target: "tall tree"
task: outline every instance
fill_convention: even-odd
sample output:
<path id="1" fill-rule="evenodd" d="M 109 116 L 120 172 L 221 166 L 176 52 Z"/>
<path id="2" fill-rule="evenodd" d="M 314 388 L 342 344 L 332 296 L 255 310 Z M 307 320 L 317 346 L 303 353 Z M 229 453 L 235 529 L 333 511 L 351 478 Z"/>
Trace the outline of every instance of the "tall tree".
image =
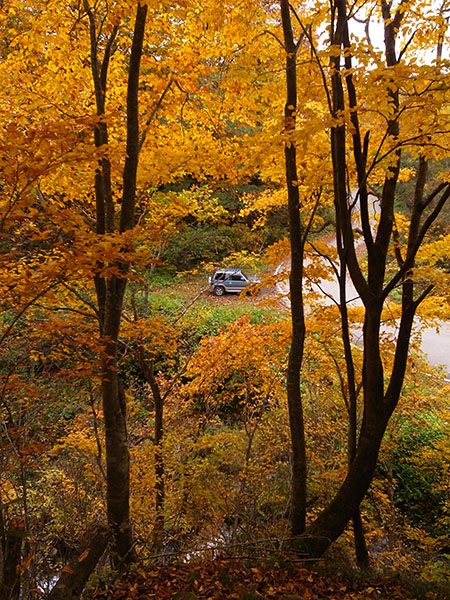
<path id="1" fill-rule="evenodd" d="M 247 115 L 261 114 L 261 102 L 269 99 L 252 87 L 245 110 L 234 106 L 235 93 L 247 87 L 253 73 L 271 63 L 271 36 L 264 35 L 263 44 L 245 41 L 241 57 L 233 45 L 224 44 L 224 37 L 245 39 L 249 24 L 265 23 L 265 3 L 237 8 L 224 2 L 221 12 L 213 2 L 200 7 L 197 2 L 147 2 L 141 6 L 134 2 L 34 2 L 23 12 L 23 4 L 11 0 L 0 16 L 4 35 L 0 78 L 9 92 L 2 94 L 0 104 L 4 136 L 2 170 L 5 182 L 1 190 L 1 233 L 8 247 L 2 258 L 2 284 L 4 304 L 16 311 L 18 320 L 36 297 L 42 300 L 41 310 L 78 311 L 98 321 L 102 350 L 98 352 L 107 443 L 107 511 L 118 563 L 132 558 L 132 540 L 128 503 L 129 485 L 125 395 L 120 378 L 119 340 L 127 279 L 136 276 L 129 265 L 147 267 L 152 258 L 148 248 L 167 226 L 166 209 L 179 217 L 188 212 L 176 196 L 153 193 L 160 185 L 190 176 L 198 181 L 240 178 L 245 150 L 242 131 L 229 125 L 234 121 L 251 133 L 252 121 Z M 146 12 L 152 13 L 152 26 L 144 37 Z M 95 388 L 98 363 L 94 360 L 90 374 Z M 146 76 L 140 87 L 140 112 L 137 103 L 140 70 Z M 68 296 L 82 303 L 75 308 L 67 303 Z M 242 66 L 252 62 L 249 74 Z M 136 185 L 140 188 L 136 210 Z M 133 31 L 132 13 L 137 12 Z M 154 118 L 164 110 L 164 119 Z"/>
<path id="2" fill-rule="evenodd" d="M 125 397 L 118 374 L 117 349 L 129 263 L 118 261 L 116 273 L 106 277 L 97 274 L 95 278 L 99 315 L 101 337 L 103 342 L 102 365 L 102 393 L 105 424 L 106 450 L 107 512 L 109 525 L 113 539 L 113 552 L 121 562 L 130 562 L 134 557 L 129 507 L 129 456 Z M 122 235 L 135 227 L 136 185 L 139 151 L 139 117 L 138 98 L 140 67 L 148 6 L 137 5 L 132 43 L 130 52 L 126 104 L 126 156 L 123 171 L 123 190 L 118 217 L 116 219 L 111 180 L 111 167 L 107 149 L 108 139 L 107 124 L 105 120 L 105 103 L 107 99 L 108 70 L 113 46 L 119 26 L 114 26 L 106 41 L 103 56 L 99 57 L 99 43 L 101 32 L 97 30 L 96 16 L 88 1 L 84 0 L 84 6 L 89 19 L 89 28 L 91 43 L 91 66 L 95 92 L 98 122 L 95 128 L 95 146 L 106 152 L 99 162 L 95 177 L 96 217 L 96 233 L 102 235 L 111 234 L 118 230 Z"/>
<path id="3" fill-rule="evenodd" d="M 408 34 L 400 51 L 396 48 L 404 25 L 408 33 L 413 13 L 418 18 L 412 3 L 402 2 L 395 8 L 392 3 L 381 2 L 381 18 L 384 25 L 385 66 L 379 63 L 368 38 L 368 52 L 375 58 L 376 74 L 366 70 L 367 58 L 351 42 L 349 26 L 355 12 L 364 8 L 355 5 L 348 9 L 346 0 L 337 0 L 324 10 L 330 32 L 328 66 L 324 61 L 324 53 L 292 7 L 281 1 L 282 16 L 289 10 L 295 15 L 300 31 L 308 36 L 314 59 L 321 74 L 330 113 L 330 145 L 333 170 L 333 190 L 336 220 L 336 237 L 340 264 L 342 325 L 347 367 L 347 382 L 351 392 L 349 464 L 348 474 L 333 500 L 306 529 L 306 545 L 312 555 L 321 555 L 343 531 L 353 516 L 357 528 L 358 510 L 374 475 L 378 453 L 389 420 L 397 405 L 403 384 L 414 317 L 418 307 L 432 290 L 432 286 L 419 284 L 414 275 L 416 255 L 428 231 L 450 196 L 450 185 L 445 181 L 425 189 L 427 166 L 423 155 L 439 148 L 440 157 L 448 154 L 448 146 L 442 136 L 449 128 L 442 106 L 446 96 L 438 82 L 444 75 L 434 67 L 417 69 L 415 62 L 406 60 L 415 34 Z M 364 306 L 363 348 L 364 356 L 362 375 L 363 399 L 363 415 L 357 438 L 354 371 L 344 292 L 347 269 Z M 395 236 L 395 200 L 401 169 L 402 152 L 406 146 L 413 153 L 418 146 L 422 155 L 419 159 L 411 218 L 403 253 L 399 247 L 399 238 Z M 382 312 L 390 292 L 399 284 L 402 292 L 395 356 L 390 374 L 385 371 L 381 340 Z M 367 252 L 367 275 L 358 260 L 354 215 L 359 205 L 363 241 Z M 380 209 L 376 223 L 369 215 L 369 188 L 370 184 L 380 186 Z M 397 257 L 399 268 L 387 278 L 389 251 L 393 246 Z M 427 98 L 432 105 L 433 118 L 422 108 Z M 442 34 L 438 19 L 430 38 Z M 371 97 L 369 80 L 376 84 L 376 97 Z M 368 20 L 376 9 L 374 5 L 367 10 Z M 364 548 L 360 545 L 361 562 L 365 562 Z M 371 110 L 377 117 L 372 122 L 368 115 Z M 292 54 L 292 46 L 287 49 L 288 59 Z M 405 75 L 417 83 L 416 88 Z M 356 66 L 355 51 L 360 63 Z M 290 301 L 298 302 L 296 295 Z"/>
<path id="4" fill-rule="evenodd" d="M 302 402 L 300 381 L 305 337 L 305 321 L 303 297 L 303 261 L 305 238 L 305 230 L 302 221 L 298 180 L 296 145 L 290 134 L 295 130 L 297 103 L 297 53 L 301 40 L 296 43 L 293 36 L 289 0 L 280 0 L 286 58 L 286 85 L 285 124 L 285 163 L 288 198 L 289 226 L 291 257 L 290 290 L 292 325 L 292 336 L 287 373 L 287 393 L 292 444 L 292 483 L 290 517 L 292 535 L 304 533 L 306 513 L 306 452 Z"/>

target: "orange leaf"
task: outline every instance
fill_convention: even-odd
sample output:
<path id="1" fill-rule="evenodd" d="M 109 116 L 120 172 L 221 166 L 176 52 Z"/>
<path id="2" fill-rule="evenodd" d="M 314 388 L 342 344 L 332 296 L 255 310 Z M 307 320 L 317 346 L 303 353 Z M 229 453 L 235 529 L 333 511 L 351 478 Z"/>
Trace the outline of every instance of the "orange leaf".
<path id="1" fill-rule="evenodd" d="M 67 565 L 63 567 L 62 571 L 65 572 L 70 573 L 74 573 L 74 570 L 69 566 Z"/>
<path id="2" fill-rule="evenodd" d="M 89 549 L 86 549 L 78 558 L 78 562 L 82 562 L 88 555 L 89 553 Z"/>

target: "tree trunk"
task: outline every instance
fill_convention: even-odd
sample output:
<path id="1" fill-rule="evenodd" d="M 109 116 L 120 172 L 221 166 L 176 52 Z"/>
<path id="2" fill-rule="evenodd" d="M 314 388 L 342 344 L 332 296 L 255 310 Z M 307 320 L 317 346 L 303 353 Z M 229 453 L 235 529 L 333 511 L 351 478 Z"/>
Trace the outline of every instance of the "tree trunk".
<path id="1" fill-rule="evenodd" d="M 154 404 L 155 417 L 154 430 L 154 458 L 155 482 L 155 522 L 153 532 L 153 543 L 157 551 L 162 551 L 164 543 L 165 521 L 164 515 L 165 499 L 165 474 L 163 448 L 164 424 L 164 398 L 161 393 L 159 385 L 154 373 L 154 360 L 147 361 L 145 357 L 144 347 L 139 344 L 137 354 L 139 364 L 146 381 L 149 385 L 151 390 Z M 132 297 L 132 303 L 135 322 L 138 321 L 138 313 L 134 295 Z"/>
<path id="2" fill-rule="evenodd" d="M 75 557 L 71 561 L 64 569 L 56 584 L 47 597 L 48 600 L 77 600 L 83 591 L 90 576 L 106 549 L 108 538 L 108 528 L 104 525 L 97 525 L 95 528 L 86 534 Z"/>
<path id="3" fill-rule="evenodd" d="M 107 500 L 107 515 L 112 537 L 113 563 L 118 566 L 122 563 L 128 563 L 134 559 L 132 536 L 129 508 L 129 456 L 125 400 L 121 389 L 117 371 L 117 341 L 111 340 L 106 343 L 104 350 L 102 381 L 102 391 L 106 446 Z M 108 335 L 109 328 L 105 326 L 105 335 Z"/>
<path id="4" fill-rule="evenodd" d="M 5 527 L 3 511 L 3 503 L 0 489 L 0 597 L 6 597 L 5 582 L 5 568 L 4 559 L 5 539 Z"/>
<path id="5" fill-rule="evenodd" d="M 347 269 L 344 249 L 339 238 L 337 244 L 340 261 L 340 300 L 341 328 L 347 377 L 348 395 L 347 405 L 348 415 L 348 430 L 347 441 L 348 467 L 349 469 L 356 455 L 358 430 L 357 423 L 357 388 L 351 343 L 347 306 Z M 352 518 L 356 559 L 359 567 L 364 568 L 369 568 L 369 555 L 365 538 L 360 509 L 358 506 Z M 345 395 L 345 389 L 341 392 Z"/>
<path id="6" fill-rule="evenodd" d="M 165 475 L 163 449 L 162 445 L 164 432 L 163 424 L 164 410 L 164 401 L 157 381 L 154 374 L 153 362 L 148 369 L 146 376 L 151 388 L 154 402 L 155 412 L 154 439 L 155 482 L 155 522 L 153 534 L 153 541 L 156 547 L 162 549 L 164 541 L 165 520 L 164 517 L 165 493 Z"/>
<path id="7" fill-rule="evenodd" d="M 304 532 L 306 513 L 306 478 L 307 474 L 305 438 L 300 378 L 303 356 L 305 333 L 305 327 L 303 297 L 303 255 L 304 243 L 300 211 L 300 203 L 298 186 L 296 150 L 294 142 L 290 138 L 289 133 L 295 130 L 295 114 L 297 103 L 296 50 L 291 23 L 289 1 L 280 0 L 286 55 L 286 85 L 285 126 L 286 139 L 285 144 L 285 162 L 288 204 L 291 257 L 290 292 L 292 335 L 287 374 L 287 394 L 292 450 L 292 475 L 290 517 L 292 535 L 296 536 Z"/>
<path id="8" fill-rule="evenodd" d="M 25 527 L 23 519 L 14 518 L 8 525 L 8 529 L 4 530 L 3 518 L 1 522 L 2 536 L 1 542 L 2 568 L 2 581 L 0 587 L 0 598 L 5 598 L 9 600 L 15 600 L 20 597 L 21 587 L 21 578 L 18 568 L 22 562 L 22 550 Z"/>
<path id="9" fill-rule="evenodd" d="M 392 149 L 382 188 L 380 212 L 375 235 L 372 234 L 368 208 L 367 178 L 376 164 L 365 165 L 368 159 L 369 132 L 362 142 L 358 120 L 358 103 L 354 86 L 346 0 L 333 0 L 330 4 L 331 87 L 326 80 L 326 73 L 320 65 L 333 121 L 331 129 L 331 146 L 337 243 L 341 266 L 341 317 L 348 381 L 351 392 L 349 399 L 349 464 L 347 476 L 332 501 L 306 530 L 303 540 L 306 552 L 318 558 L 343 532 L 350 520 L 354 520 L 356 548 L 359 562 L 363 564 L 368 560 L 358 509 L 374 476 L 380 446 L 390 417 L 398 402 L 404 380 L 413 320 L 418 306 L 430 291 L 431 286 L 414 298 L 415 285 L 412 274 L 416 254 L 427 232 L 450 196 L 450 184 L 439 184 L 424 200 L 423 195 L 426 172 L 424 161 L 419 165 L 413 209 L 405 258 L 399 261 L 399 269 L 389 282 L 385 282 L 388 249 L 393 236 L 394 202 L 400 168 L 402 142 Z M 288 184 L 293 270 L 297 267 L 301 278 L 301 259 L 298 254 L 302 246 L 301 223 L 297 226 L 298 192 L 292 182 L 297 180 L 295 166 L 295 148 L 289 142 L 289 129 L 295 128 L 295 56 L 297 48 L 293 41 L 290 19 L 290 2 L 280 0 L 285 41 L 288 100 L 286 107 L 286 170 Z M 356 402 L 353 364 L 349 342 L 347 318 L 343 288 L 347 268 L 365 309 L 363 336 L 363 418 L 356 446 Z M 291 292 L 294 337 L 298 332 L 298 345 L 291 349 L 288 378 L 288 396 L 293 440 L 304 448 L 303 432 L 293 427 L 299 423 L 301 412 L 301 400 L 294 367 L 301 367 L 302 328 L 301 282 L 297 289 L 298 278 L 291 277 Z M 402 283 L 402 310 L 392 370 L 389 374 L 384 372 L 380 344 L 381 313 L 389 292 Z M 367 277 L 359 265 L 354 239 L 348 177 L 356 170 L 364 241 L 367 251 Z M 391 68 L 398 64 L 395 42 L 404 14 L 404 5 L 397 7 L 395 14 L 391 14 L 392 3 L 380 0 L 384 24 L 386 67 Z M 401 114 L 398 88 L 390 83 L 386 89 L 391 110 L 384 135 L 394 141 L 399 139 Z M 354 166 L 349 164 L 345 115 L 349 115 L 352 133 Z M 424 219 L 424 211 L 433 202 L 434 206 Z M 313 36 L 308 35 L 309 42 L 314 45 Z M 343 81 L 348 85 L 344 95 Z M 297 418 L 291 409 L 299 411 Z M 341 59 L 346 65 L 342 71 Z"/>
<path id="10" fill-rule="evenodd" d="M 347 476 L 340 489 L 329 505 L 325 508 L 319 516 L 306 530 L 307 537 L 306 544 L 309 555 L 315 557 L 321 556 L 328 548 L 343 532 L 348 523 L 352 519 L 365 495 L 372 480 L 376 465 L 380 446 L 387 423 L 387 415 L 364 415 L 357 452 L 348 472 Z"/>
<path id="11" fill-rule="evenodd" d="M 347 208 L 346 135 L 345 124 L 332 128 L 331 135 L 334 187 L 334 200 L 336 215 L 336 240 L 340 263 L 340 299 L 341 327 L 347 375 L 348 391 L 348 464 L 349 471 L 356 454 L 357 438 L 357 407 L 355 375 L 350 340 L 346 295 L 347 263 L 350 248 L 354 252 L 351 218 Z M 333 117 L 337 117 L 345 108 L 345 97 L 340 73 L 341 63 L 340 55 L 330 57 L 334 67 L 331 84 Z M 356 557 L 359 566 L 366 567 L 370 564 L 358 503 L 352 517 Z M 337 2 L 338 9 L 336 27 L 331 33 L 330 44 L 349 46 L 345 0 Z M 353 137 L 355 154 L 358 166 L 363 166 L 359 133 L 359 125 L 356 110 L 351 115 L 355 132 Z M 351 76 L 347 80 L 350 103 L 356 107 L 356 97 Z M 357 180 L 361 180 L 363 194 L 360 200 L 362 206 L 367 197 L 364 177 L 359 167 Z M 361 211 L 363 228 L 366 224 L 366 212 L 363 207 Z M 347 55 L 345 67 L 351 69 L 351 58 Z"/>
<path id="12" fill-rule="evenodd" d="M 99 309 L 100 331 L 103 342 L 102 367 L 102 395 L 106 443 L 107 501 L 108 524 L 112 538 L 112 549 L 113 563 L 119 566 L 134 560 L 134 554 L 129 509 L 129 456 L 125 398 L 119 379 L 117 349 L 129 263 L 117 264 L 119 274 L 105 278 L 95 275 L 95 284 Z M 147 5 L 138 5 L 137 9 L 130 57 L 127 90 L 127 143 L 125 164 L 123 174 L 123 195 L 120 214 L 120 233 L 134 228 L 137 167 L 139 155 L 139 127 L 138 94 L 141 59 L 147 11 Z M 88 0 L 84 0 L 84 6 L 89 18 L 91 41 L 91 61 L 98 117 L 103 117 L 105 110 L 106 91 L 108 68 L 118 27 L 114 28 L 106 42 L 103 59 L 100 65 L 95 15 L 89 5 Z M 116 230 L 112 192 L 110 162 L 105 155 L 100 161 L 95 176 L 95 184 L 97 217 L 96 232 L 100 235 L 112 233 Z M 106 121 L 100 118 L 95 133 L 95 145 L 106 147 L 108 140 Z"/>

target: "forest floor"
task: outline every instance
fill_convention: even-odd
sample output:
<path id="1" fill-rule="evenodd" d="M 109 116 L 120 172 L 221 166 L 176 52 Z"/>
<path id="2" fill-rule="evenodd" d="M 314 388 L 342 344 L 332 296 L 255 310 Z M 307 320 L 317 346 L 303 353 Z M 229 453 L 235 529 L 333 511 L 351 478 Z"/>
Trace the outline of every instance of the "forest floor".
<path id="1" fill-rule="evenodd" d="M 447 596 L 432 589 L 423 590 L 419 593 L 410 592 L 398 581 L 387 582 L 381 578 L 368 578 L 347 582 L 342 578 L 333 577 L 305 567 L 298 563 L 285 563 L 282 567 L 277 564 L 267 565 L 245 566 L 242 561 L 215 560 L 207 562 L 176 564 L 168 566 L 151 566 L 117 582 L 113 587 L 103 591 L 97 590 L 92 597 L 96 600 L 266 600 L 407 600 L 419 599 L 434 600 L 443 599 Z"/>
<path id="2" fill-rule="evenodd" d="M 285 308 L 283 303 L 279 301 L 277 287 L 268 287 L 262 286 L 258 293 L 246 295 L 233 293 L 227 293 L 220 297 L 215 296 L 208 286 L 207 275 L 203 276 L 196 275 L 192 276 L 187 275 L 175 280 L 168 286 L 166 285 L 152 287 L 151 293 L 163 293 L 173 294 L 183 298 L 183 305 L 187 306 L 196 299 L 213 306 L 223 307 L 232 306 L 251 306 L 256 307 L 273 306 L 273 300 L 276 299 L 276 304 L 278 308 Z"/>

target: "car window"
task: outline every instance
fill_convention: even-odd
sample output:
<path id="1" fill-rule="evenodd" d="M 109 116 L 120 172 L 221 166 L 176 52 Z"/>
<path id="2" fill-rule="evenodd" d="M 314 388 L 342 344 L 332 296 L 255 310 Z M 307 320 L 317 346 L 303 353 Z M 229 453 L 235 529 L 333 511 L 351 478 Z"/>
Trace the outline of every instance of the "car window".
<path id="1" fill-rule="evenodd" d="M 245 278 L 240 274 L 232 274 L 231 279 L 234 281 L 245 281 Z"/>
<path id="2" fill-rule="evenodd" d="M 216 272 L 215 276 L 214 277 L 215 280 L 219 280 L 221 281 L 225 279 L 225 273 L 223 272 Z"/>

